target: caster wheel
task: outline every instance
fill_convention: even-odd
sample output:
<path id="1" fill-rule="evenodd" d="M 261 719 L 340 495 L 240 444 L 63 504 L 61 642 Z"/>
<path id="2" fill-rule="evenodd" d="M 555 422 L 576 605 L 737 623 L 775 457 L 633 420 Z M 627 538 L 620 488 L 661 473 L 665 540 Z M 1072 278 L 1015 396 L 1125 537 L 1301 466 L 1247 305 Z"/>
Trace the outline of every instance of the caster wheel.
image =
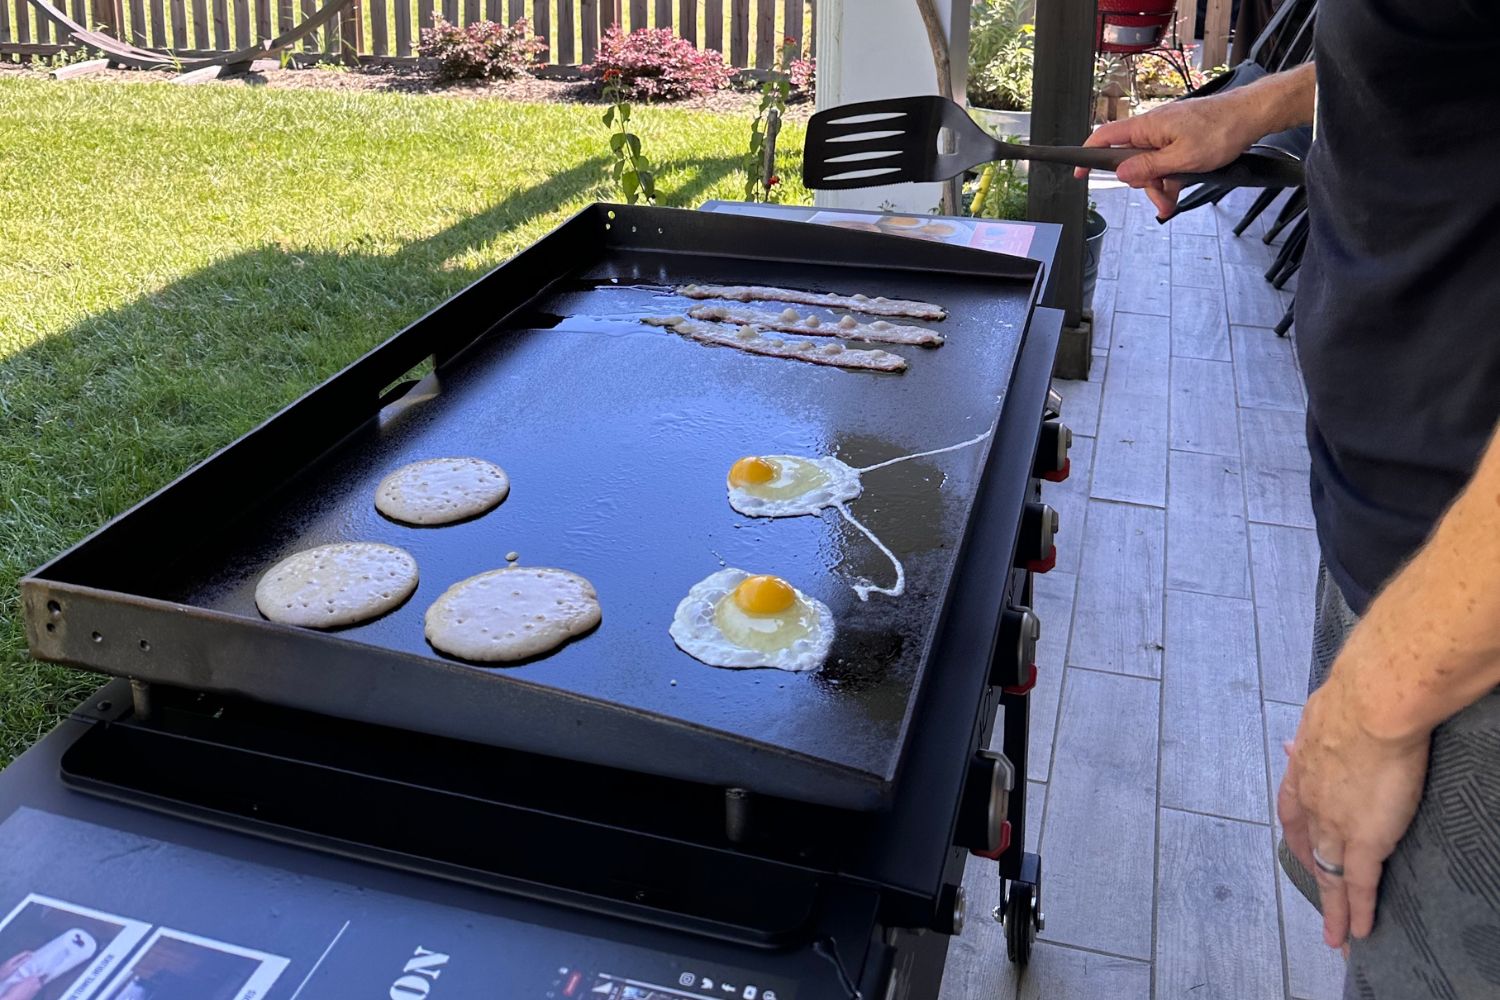
<path id="1" fill-rule="evenodd" d="M 1004 915 L 1004 927 L 1009 960 L 1022 969 L 1027 965 L 1038 928 L 1037 923 L 1036 890 L 1034 886 L 1012 883 L 1006 899 Z"/>

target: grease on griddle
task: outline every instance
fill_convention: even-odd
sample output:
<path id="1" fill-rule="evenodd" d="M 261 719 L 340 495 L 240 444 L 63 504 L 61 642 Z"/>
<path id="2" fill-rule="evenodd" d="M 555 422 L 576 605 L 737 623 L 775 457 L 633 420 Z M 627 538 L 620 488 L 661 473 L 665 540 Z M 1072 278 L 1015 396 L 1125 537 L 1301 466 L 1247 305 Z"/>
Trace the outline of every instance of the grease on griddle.
<path id="1" fill-rule="evenodd" d="M 841 627 L 836 655 L 829 658 L 815 677 L 819 685 L 843 694 L 856 693 L 874 688 L 884 682 L 890 669 L 899 662 L 905 646 L 905 638 L 902 632 Z"/>

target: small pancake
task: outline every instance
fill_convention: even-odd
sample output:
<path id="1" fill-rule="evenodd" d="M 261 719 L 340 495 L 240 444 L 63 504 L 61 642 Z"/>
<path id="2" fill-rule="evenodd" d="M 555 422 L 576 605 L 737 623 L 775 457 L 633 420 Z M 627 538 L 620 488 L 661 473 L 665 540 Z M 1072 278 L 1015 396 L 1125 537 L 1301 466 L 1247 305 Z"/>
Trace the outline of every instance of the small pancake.
<path id="1" fill-rule="evenodd" d="M 255 588 L 255 604 L 266 618 L 280 623 L 317 628 L 341 627 L 377 618 L 403 603 L 418 586 L 418 568 L 414 557 L 401 549 L 380 543 L 350 542 L 325 545 L 299 552 L 279 562 L 263 575 Z"/>
<path id="2" fill-rule="evenodd" d="M 492 509 L 507 497 L 510 486 L 508 476 L 502 468 L 485 460 L 469 457 L 426 459 L 401 467 L 385 477 L 376 488 L 375 507 L 383 514 L 397 521 L 418 525 L 439 525 L 460 521 Z"/>
<path id="3" fill-rule="evenodd" d="M 595 627 L 601 621 L 601 610 L 594 587 L 585 578 L 558 568 L 512 567 L 483 573 L 453 585 L 432 604 L 425 616 L 425 634 L 434 649 L 469 661 L 502 662 L 526 659 L 547 652 Z"/>

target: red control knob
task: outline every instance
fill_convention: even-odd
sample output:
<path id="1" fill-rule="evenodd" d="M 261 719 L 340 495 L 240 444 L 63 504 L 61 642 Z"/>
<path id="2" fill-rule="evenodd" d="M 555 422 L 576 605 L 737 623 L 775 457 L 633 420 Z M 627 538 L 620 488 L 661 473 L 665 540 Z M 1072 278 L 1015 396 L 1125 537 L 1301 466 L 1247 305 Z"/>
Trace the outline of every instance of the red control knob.
<path id="1" fill-rule="evenodd" d="M 1038 617 L 1028 608 L 1007 607 L 1002 613 L 997 631 L 991 666 L 990 683 L 993 687 L 1012 688 L 1024 685 L 1032 678 L 1035 667 L 1037 646 L 1041 627 Z"/>
<path id="2" fill-rule="evenodd" d="M 1037 573 L 1047 572 L 1055 566 L 1056 558 L 1055 537 L 1059 529 L 1059 518 L 1056 510 L 1044 503 L 1031 502 L 1026 504 L 1022 519 L 1016 552 L 1015 566 Z"/>
<path id="3" fill-rule="evenodd" d="M 978 855 L 997 849 L 1005 836 L 1010 794 L 1015 784 L 1015 771 L 1009 760 L 1001 753 L 982 749 L 972 758 L 962 794 L 957 833 L 957 844 Z"/>
<path id="4" fill-rule="evenodd" d="M 1069 428 L 1057 421 L 1048 421 L 1042 424 L 1033 471 L 1035 477 L 1054 482 L 1060 482 L 1066 479 L 1070 471 L 1069 451 L 1072 441 L 1072 434 Z"/>

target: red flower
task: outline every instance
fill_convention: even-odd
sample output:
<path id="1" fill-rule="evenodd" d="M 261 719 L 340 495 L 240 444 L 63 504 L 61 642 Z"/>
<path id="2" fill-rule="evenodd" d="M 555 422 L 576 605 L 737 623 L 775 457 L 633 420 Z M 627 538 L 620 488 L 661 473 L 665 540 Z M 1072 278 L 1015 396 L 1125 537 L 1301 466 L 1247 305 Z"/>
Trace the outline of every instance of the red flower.
<path id="1" fill-rule="evenodd" d="M 609 69 L 604 72 L 603 77 L 604 81 L 611 81 L 619 79 L 622 75 L 620 69 Z"/>
<path id="2" fill-rule="evenodd" d="M 780 183 L 779 176 L 774 175 L 769 178 L 768 186 L 774 186 Z"/>
<path id="3" fill-rule="evenodd" d="M 797 40 L 790 36 L 784 36 L 784 45 L 794 45 L 798 44 Z"/>

